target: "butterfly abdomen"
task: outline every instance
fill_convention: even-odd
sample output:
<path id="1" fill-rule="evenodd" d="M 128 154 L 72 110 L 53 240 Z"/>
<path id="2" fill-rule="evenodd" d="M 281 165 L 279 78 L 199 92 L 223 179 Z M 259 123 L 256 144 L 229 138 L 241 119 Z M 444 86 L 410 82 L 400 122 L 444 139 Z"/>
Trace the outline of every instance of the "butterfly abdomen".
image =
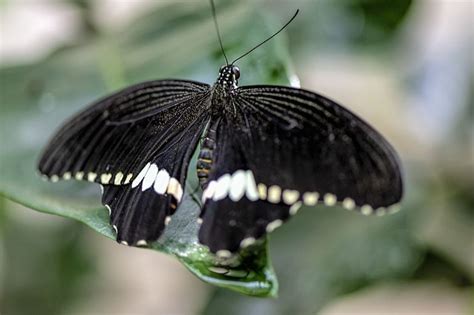
<path id="1" fill-rule="evenodd" d="M 211 170 L 213 162 L 213 155 L 216 144 L 216 130 L 217 124 L 211 124 L 205 133 L 204 137 L 199 154 L 196 169 L 197 167 L 197 174 L 201 188 L 204 189 L 206 186 L 208 181 L 209 173 Z"/>

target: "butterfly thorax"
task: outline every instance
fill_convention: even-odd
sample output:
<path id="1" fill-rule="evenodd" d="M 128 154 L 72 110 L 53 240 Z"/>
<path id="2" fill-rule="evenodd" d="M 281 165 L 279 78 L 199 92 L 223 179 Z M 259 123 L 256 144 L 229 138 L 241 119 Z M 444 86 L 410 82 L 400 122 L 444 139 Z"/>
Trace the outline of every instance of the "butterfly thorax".
<path id="1" fill-rule="evenodd" d="M 214 115 L 221 115 L 225 112 L 231 113 L 235 113 L 232 100 L 238 88 L 238 80 L 240 76 L 240 71 L 238 67 L 234 65 L 225 65 L 220 68 L 218 77 L 212 89 L 212 98 L 211 102 L 212 106 L 212 111 Z"/>

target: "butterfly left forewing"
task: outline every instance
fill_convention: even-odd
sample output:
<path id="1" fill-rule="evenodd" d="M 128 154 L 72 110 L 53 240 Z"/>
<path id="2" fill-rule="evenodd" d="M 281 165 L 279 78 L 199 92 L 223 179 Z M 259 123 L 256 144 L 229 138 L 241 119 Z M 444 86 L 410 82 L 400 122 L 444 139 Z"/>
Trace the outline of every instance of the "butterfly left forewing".
<path id="1" fill-rule="evenodd" d="M 137 173 L 137 169 L 141 167 L 140 158 L 149 152 L 155 141 L 167 142 L 171 131 L 166 129 L 168 123 L 172 124 L 181 117 L 184 109 L 192 107 L 208 97 L 209 86 L 206 84 L 182 80 L 157 80 L 137 84 L 117 92 L 94 103 L 87 108 L 70 119 L 58 130 L 43 152 L 38 165 L 39 171 L 47 178 L 53 181 L 64 179 L 86 180 L 103 184 L 112 184 L 117 185 L 128 184 Z M 203 108 L 196 107 L 190 109 L 198 116 Z"/>

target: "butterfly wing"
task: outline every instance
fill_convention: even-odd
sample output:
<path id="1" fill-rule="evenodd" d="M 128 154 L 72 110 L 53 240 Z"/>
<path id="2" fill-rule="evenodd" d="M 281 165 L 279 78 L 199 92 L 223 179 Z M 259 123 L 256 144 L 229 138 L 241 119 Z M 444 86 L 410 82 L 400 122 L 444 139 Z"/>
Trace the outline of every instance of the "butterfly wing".
<path id="1" fill-rule="evenodd" d="M 207 97 L 209 85 L 190 81 L 176 80 L 159 80 L 137 84 L 98 101 L 65 123 L 50 141 L 42 155 L 38 167 L 41 173 L 53 181 L 72 178 L 107 184 L 116 184 L 129 183 L 138 169 L 143 167 L 141 158 L 155 145 L 155 141 L 164 142 L 168 141 L 173 134 L 173 129 L 168 130 L 167 125 L 173 124 L 174 120 L 181 116 L 183 108 L 191 108 L 193 103 Z M 199 115 L 199 108 L 194 111 Z"/>
<path id="2" fill-rule="evenodd" d="M 206 109 L 209 105 L 209 85 L 188 81 L 164 80 L 142 83 L 123 90 L 96 103 L 67 122 L 53 138 L 42 155 L 39 165 L 39 171 L 53 180 L 74 178 L 87 180 L 104 184 L 103 203 L 111 212 L 111 221 L 117 232 L 117 241 L 133 245 L 142 245 L 148 241 L 157 239 L 162 232 L 168 216 L 172 214 L 182 198 L 187 166 L 207 121 Z"/>
<path id="3" fill-rule="evenodd" d="M 156 142 L 149 154 L 143 155 L 143 160 L 145 164 L 129 185 L 105 185 L 102 199 L 102 203 L 109 209 L 111 217 L 111 224 L 115 230 L 118 242 L 125 244 L 142 246 L 151 241 L 157 240 L 182 200 L 184 191 L 187 169 L 192 156 L 206 123 L 206 115 L 204 114 L 192 121 L 186 117 L 181 117 L 180 124 L 176 121 L 168 125 L 166 132 L 174 129 L 174 134 L 169 142 Z M 184 110 L 183 115 L 190 114 Z"/>
<path id="4" fill-rule="evenodd" d="M 209 175 L 210 182 L 204 194 L 206 201 L 201 217 L 200 241 L 210 247 L 213 252 L 221 250 L 236 251 L 240 246 L 247 245 L 280 225 L 303 204 L 312 206 L 322 201 L 327 205 L 340 204 L 349 209 L 358 209 L 365 214 L 382 214 L 391 206 L 399 202 L 402 196 L 402 179 L 398 159 L 393 149 L 383 137 L 365 122 L 345 108 L 322 96 L 305 90 L 275 86 L 251 86 L 239 88 L 232 102 L 235 113 L 221 119 L 217 135 L 214 171 Z"/>

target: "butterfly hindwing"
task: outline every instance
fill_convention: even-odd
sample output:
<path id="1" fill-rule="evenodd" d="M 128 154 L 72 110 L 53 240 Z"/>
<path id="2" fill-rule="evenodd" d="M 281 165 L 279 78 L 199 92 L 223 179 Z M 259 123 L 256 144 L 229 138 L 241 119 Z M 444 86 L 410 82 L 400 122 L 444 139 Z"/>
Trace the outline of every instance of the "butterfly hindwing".
<path id="1" fill-rule="evenodd" d="M 211 199 L 207 201 L 204 212 L 201 217 L 203 219 L 199 233 L 199 241 L 209 247 L 210 251 L 216 253 L 229 251 L 230 252 L 235 252 L 242 248 L 252 245 L 266 233 L 279 226 L 289 217 L 288 205 L 280 204 L 275 204 L 270 207 L 265 201 L 257 200 L 252 201 L 246 198 L 243 198 L 236 202 L 228 198 L 216 201 Z"/>
<path id="2" fill-rule="evenodd" d="M 206 200 L 201 216 L 202 222 L 199 238 L 202 243 L 208 245 L 213 252 L 221 250 L 236 251 L 239 245 L 248 245 L 289 218 L 303 204 L 311 206 L 323 201 L 327 205 L 340 204 L 350 209 L 359 209 L 365 214 L 376 213 L 381 214 L 401 199 L 402 191 L 401 173 L 396 155 L 390 145 L 372 128 L 358 117 L 329 99 L 308 91 L 285 87 L 269 86 L 240 87 L 230 106 L 235 112 L 229 111 L 221 121 L 217 134 L 215 164 L 209 178 L 210 182 L 204 193 Z"/>
<path id="3" fill-rule="evenodd" d="M 129 185 L 105 185 L 103 195 L 102 202 L 111 211 L 111 223 L 117 234 L 117 241 L 131 245 L 144 245 L 148 242 L 157 240 L 166 225 L 182 200 L 185 188 L 186 172 L 190 160 L 204 126 L 204 121 L 200 121 L 181 132 L 179 143 L 172 143 L 162 148 L 150 157 L 149 161 Z"/>
<path id="4" fill-rule="evenodd" d="M 223 117 L 218 124 L 214 164 L 213 169 L 209 177 L 209 182 L 203 193 L 203 208 L 200 216 L 202 221 L 199 233 L 199 241 L 209 247 L 211 251 L 220 254 L 230 252 L 235 252 L 241 247 L 249 246 L 268 232 L 282 224 L 289 216 L 289 210 L 290 206 L 278 200 L 270 203 L 265 198 L 266 191 L 262 191 L 255 178 L 255 173 L 251 168 L 246 152 L 248 148 L 242 145 L 246 140 L 241 132 L 242 128 L 242 122 L 231 117 Z"/>

